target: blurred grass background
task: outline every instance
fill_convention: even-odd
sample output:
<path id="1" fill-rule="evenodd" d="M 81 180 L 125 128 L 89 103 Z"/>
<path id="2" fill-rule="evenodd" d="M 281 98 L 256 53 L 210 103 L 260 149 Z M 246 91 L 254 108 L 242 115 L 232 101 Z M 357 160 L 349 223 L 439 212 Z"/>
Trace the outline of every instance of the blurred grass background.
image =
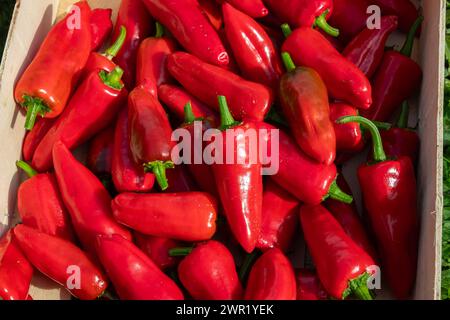
<path id="1" fill-rule="evenodd" d="M 0 0 L 0 55 L 2 55 L 3 54 L 4 46 L 8 32 L 13 9 L 14 9 L 15 0 Z"/>

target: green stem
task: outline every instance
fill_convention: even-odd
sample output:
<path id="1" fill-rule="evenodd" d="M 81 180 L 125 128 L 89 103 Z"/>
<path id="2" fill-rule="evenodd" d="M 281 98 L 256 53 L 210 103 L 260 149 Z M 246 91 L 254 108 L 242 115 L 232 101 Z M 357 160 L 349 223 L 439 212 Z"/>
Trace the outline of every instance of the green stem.
<path id="1" fill-rule="evenodd" d="M 424 17 L 423 16 L 419 16 L 412 26 L 407 36 L 407 38 L 401 50 L 400 49 L 400 53 L 408 57 L 410 57 L 412 53 L 414 42 L 414 40 L 418 30 L 424 19 Z"/>
<path id="2" fill-rule="evenodd" d="M 31 178 L 37 175 L 39 173 L 27 163 L 23 161 L 16 161 L 16 166 L 20 169 L 21 169 L 27 174 L 29 178 Z"/>
<path id="3" fill-rule="evenodd" d="M 193 247 L 188 247 L 184 248 L 174 248 L 169 250 L 169 256 L 172 257 L 177 257 L 186 256 L 190 254 L 193 251 Z"/>
<path id="4" fill-rule="evenodd" d="M 401 112 L 397 121 L 396 125 L 399 129 L 400 128 L 404 129 L 408 127 L 409 113 L 409 105 L 408 101 L 404 101 L 402 105 Z"/>
<path id="5" fill-rule="evenodd" d="M 287 23 L 281 25 L 282 32 L 283 34 L 286 38 L 292 34 L 292 30 L 289 25 L 289 24 L 285 24 Z"/>
<path id="6" fill-rule="evenodd" d="M 201 121 L 204 119 L 202 118 L 197 118 L 193 112 L 192 105 L 190 101 L 185 105 L 184 110 L 185 118 L 184 123 L 187 124 L 191 124 L 195 122 L 196 121 Z"/>
<path id="7" fill-rule="evenodd" d="M 340 188 L 337 184 L 336 180 L 334 180 L 332 184 L 330 186 L 328 193 L 325 198 L 325 199 L 330 198 L 344 203 L 351 204 L 353 201 L 353 197 L 342 190 Z"/>
<path id="8" fill-rule="evenodd" d="M 166 190 L 168 187 L 168 181 L 166 175 L 166 170 L 169 169 L 173 169 L 175 164 L 171 161 L 165 161 L 167 162 L 159 161 L 155 161 L 145 164 L 144 167 L 146 172 L 150 172 L 154 174 L 157 181 L 162 191 Z"/>
<path id="9" fill-rule="evenodd" d="M 370 275 L 367 273 L 363 274 L 357 278 L 350 281 L 349 282 L 349 286 L 350 292 L 354 294 L 358 299 L 363 300 L 373 300 L 373 298 L 367 286 L 367 282 Z"/>
<path id="10" fill-rule="evenodd" d="M 351 122 L 355 122 L 360 124 L 364 126 L 370 133 L 372 137 L 373 143 L 373 149 L 374 157 L 373 157 L 376 162 L 382 162 L 388 160 L 384 150 L 380 133 L 378 129 L 375 124 L 371 121 L 363 117 L 359 116 L 346 116 L 348 117 L 343 117 L 335 121 L 340 124 L 350 123 Z"/>
<path id="11" fill-rule="evenodd" d="M 155 38 L 159 38 L 163 37 L 164 34 L 164 30 L 165 32 L 163 25 L 158 22 L 156 22 L 156 29 Z"/>
<path id="12" fill-rule="evenodd" d="M 250 268 L 254 263 L 258 257 L 259 256 L 259 252 L 256 250 L 251 253 L 246 255 L 244 260 L 238 273 L 239 278 L 243 284 L 244 281 L 245 283 L 245 279 L 246 279 L 249 272 Z"/>
<path id="13" fill-rule="evenodd" d="M 329 10 L 326 10 L 323 14 L 316 18 L 314 25 L 314 26 L 319 28 L 321 29 L 331 36 L 336 37 L 338 37 L 340 33 L 340 31 L 336 28 L 333 27 L 329 25 L 327 21 L 327 17 L 329 12 Z"/>
<path id="14" fill-rule="evenodd" d="M 123 46 L 124 43 L 126 39 L 127 33 L 127 29 L 123 26 L 121 26 L 120 31 L 120 33 L 117 39 L 113 44 L 111 47 L 106 50 L 104 55 L 110 60 L 117 56 L 117 55 Z"/>
<path id="15" fill-rule="evenodd" d="M 296 68 L 296 66 L 292 59 L 291 55 L 289 53 L 285 52 L 283 52 L 282 55 L 282 59 L 284 64 L 287 71 L 290 72 L 294 71 Z"/>
<path id="16" fill-rule="evenodd" d="M 220 111 L 221 119 L 221 124 L 220 128 L 221 130 L 225 130 L 230 129 L 236 126 L 240 125 L 240 122 L 234 120 L 234 119 L 229 109 L 226 97 L 224 96 L 218 96 L 219 107 Z"/>
<path id="17" fill-rule="evenodd" d="M 38 115 L 43 117 L 46 113 L 50 112 L 50 108 L 44 103 L 43 99 L 26 95 L 23 96 L 23 101 L 21 104 L 27 111 L 26 119 L 25 124 L 25 129 L 31 131 L 34 126 Z"/>
<path id="18" fill-rule="evenodd" d="M 384 122 L 374 121 L 372 121 L 379 130 L 388 130 L 392 128 L 392 124 Z"/>
<path id="19" fill-rule="evenodd" d="M 109 73 L 105 71 L 104 70 L 100 71 L 99 75 L 105 85 L 117 90 L 121 90 L 124 86 L 124 85 L 122 81 L 122 77 L 124 73 L 123 69 L 122 69 L 118 66 L 116 66 L 114 70 L 113 70 Z"/>

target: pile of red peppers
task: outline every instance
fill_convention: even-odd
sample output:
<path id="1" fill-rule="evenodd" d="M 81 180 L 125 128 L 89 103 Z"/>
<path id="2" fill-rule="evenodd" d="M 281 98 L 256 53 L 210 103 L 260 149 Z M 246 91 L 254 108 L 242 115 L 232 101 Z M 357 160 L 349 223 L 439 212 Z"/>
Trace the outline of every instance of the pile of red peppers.
<path id="1" fill-rule="evenodd" d="M 113 31 L 112 9 L 92 9 L 86 1 L 78 1 L 64 19 L 54 25 L 15 86 L 14 97 L 26 113 L 23 159 L 16 166 L 28 176 L 16 193 L 20 222 L 0 238 L 0 298 L 6 300 L 32 299 L 28 294 L 33 272 L 38 271 L 67 289 L 77 299 L 93 300 L 106 296 L 124 300 L 277 300 L 374 299 L 381 284 L 398 299 L 408 299 L 415 285 L 418 246 L 419 224 L 415 170 L 420 141 L 417 133 L 409 127 L 409 100 L 421 86 L 422 69 L 410 56 L 423 19 L 410 0 L 275 0 L 122 0 Z M 201 152 L 215 145 L 243 162 L 194 163 L 194 150 L 188 150 L 192 161 L 179 163 L 173 156 L 178 147 L 173 137 L 180 127 L 190 134 L 192 145 L 212 128 L 215 133 L 208 142 L 200 140 Z M 342 170 L 352 158 L 370 150 L 353 176 L 358 180 L 364 211 L 359 213 Z M 271 156 L 254 162 L 249 134 L 256 132 Z M 379 28 L 369 28 L 367 7 L 374 4 L 380 6 Z M 386 48 L 387 40 L 394 31 L 405 34 L 403 47 Z M 279 160 L 277 171 L 264 177 L 263 172 L 275 159 Z M 71 29 L 68 20 L 79 14 L 80 28 Z M 70 278 L 74 267 L 79 269 L 80 279 Z M 299 259 L 298 250 L 308 253 Z M 80 280 L 81 286 L 69 285 Z M 312 264 L 304 261 L 311 256 Z"/>

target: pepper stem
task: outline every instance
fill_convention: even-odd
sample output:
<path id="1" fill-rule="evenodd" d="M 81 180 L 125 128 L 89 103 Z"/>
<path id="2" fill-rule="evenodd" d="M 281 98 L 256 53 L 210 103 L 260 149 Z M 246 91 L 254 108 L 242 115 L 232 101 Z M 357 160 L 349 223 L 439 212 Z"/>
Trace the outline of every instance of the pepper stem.
<path id="1" fill-rule="evenodd" d="M 21 161 L 16 161 L 16 166 L 20 169 L 21 169 L 27 174 L 29 178 L 31 178 L 37 175 L 39 173 L 27 163 L 24 161 L 19 160 Z"/>
<path id="2" fill-rule="evenodd" d="M 150 172 L 154 174 L 157 181 L 162 191 L 166 190 L 168 187 L 168 181 L 166 175 L 166 169 L 173 169 L 175 164 L 171 161 L 165 161 L 167 162 L 159 161 L 153 161 L 155 162 L 151 162 L 144 165 L 145 171 L 146 172 Z"/>
<path id="3" fill-rule="evenodd" d="M 282 55 L 282 59 L 284 64 L 287 71 L 290 72 L 294 71 L 296 68 L 296 66 L 292 59 L 291 55 L 289 53 L 285 52 L 283 52 Z"/>
<path id="4" fill-rule="evenodd" d="M 286 38 L 290 36 L 292 34 L 292 30 L 289 25 L 289 24 L 286 23 L 281 25 L 281 29 L 283 34 Z"/>
<path id="5" fill-rule="evenodd" d="M 246 255 L 244 260 L 238 273 L 239 278 L 243 283 L 245 279 L 246 279 L 249 272 L 250 268 L 253 264 L 259 255 L 259 252 L 256 250 L 251 253 Z"/>
<path id="6" fill-rule="evenodd" d="M 117 55 L 123 46 L 124 43 L 126 39 L 127 34 L 127 30 L 124 26 L 120 26 L 120 33 L 117 39 L 112 45 L 112 46 L 105 51 L 105 57 L 110 60 L 117 56 Z"/>
<path id="7" fill-rule="evenodd" d="M 357 278 L 349 281 L 349 286 L 350 292 L 354 294 L 358 299 L 363 300 L 373 300 L 373 298 L 367 286 L 367 282 L 370 275 L 366 272 Z"/>
<path id="8" fill-rule="evenodd" d="M 43 99 L 26 95 L 23 96 L 23 101 L 21 104 L 27 111 L 26 119 L 25 124 L 25 129 L 31 131 L 34 126 L 38 115 L 45 116 L 46 113 L 50 112 L 50 108 L 44 104 Z"/>
<path id="9" fill-rule="evenodd" d="M 224 96 L 218 96 L 219 107 L 220 111 L 221 119 L 221 124 L 220 128 L 221 130 L 225 130 L 230 129 L 240 124 L 240 122 L 234 120 L 234 119 L 229 109 L 226 97 Z"/>
<path id="10" fill-rule="evenodd" d="M 190 254 L 193 251 L 193 247 L 188 247 L 184 248 L 173 248 L 169 250 L 169 256 L 171 257 L 175 257 L 186 256 Z"/>
<path id="11" fill-rule="evenodd" d="M 187 124 L 191 124 L 195 122 L 196 121 L 201 121 L 204 119 L 202 118 L 197 118 L 193 112 L 191 101 L 190 101 L 185 105 L 184 110 L 185 118 L 184 123 Z"/>
<path id="12" fill-rule="evenodd" d="M 396 126 L 403 129 L 407 128 L 408 124 L 409 114 L 409 105 L 408 101 L 404 101 L 402 105 L 401 112 L 397 121 Z"/>
<path id="13" fill-rule="evenodd" d="M 384 122 L 376 121 L 372 121 L 379 130 L 388 130 L 392 128 L 392 124 Z"/>
<path id="14" fill-rule="evenodd" d="M 351 204 L 353 201 L 353 197 L 342 190 L 340 188 L 337 184 L 336 180 L 334 180 L 332 184 L 331 184 L 327 195 L 324 199 L 329 198 L 348 204 Z"/>
<path id="15" fill-rule="evenodd" d="M 338 37 L 340 33 L 339 29 L 333 27 L 328 24 L 327 19 L 326 19 L 329 13 L 329 10 L 326 10 L 323 14 L 316 18 L 314 25 L 314 26 L 319 28 L 321 29 L 331 36 L 336 37 Z"/>
<path id="16" fill-rule="evenodd" d="M 388 160 L 384 150 L 380 133 L 378 129 L 375 124 L 371 121 L 363 117 L 359 116 L 348 116 L 340 118 L 336 122 L 339 124 L 344 124 L 352 122 L 358 123 L 364 126 L 370 133 L 372 137 L 373 143 L 373 152 L 374 156 L 373 159 L 377 162 L 382 162 Z"/>
<path id="17" fill-rule="evenodd" d="M 401 50 L 400 49 L 400 53 L 408 57 L 410 57 L 412 53 L 414 42 L 415 36 L 418 30 L 424 19 L 424 17 L 423 16 L 419 16 L 414 23 L 411 28 L 407 36 L 407 38 Z"/>
<path id="18" fill-rule="evenodd" d="M 118 66 L 116 66 L 115 69 L 110 72 L 109 73 L 103 70 L 99 73 L 100 78 L 101 78 L 105 85 L 117 90 L 121 90 L 124 86 L 124 85 L 121 79 L 124 73 L 123 69 L 122 69 Z"/>
<path id="19" fill-rule="evenodd" d="M 155 38 L 159 38 L 163 37 L 164 33 L 164 28 L 162 24 L 158 22 L 156 22 L 156 29 Z"/>

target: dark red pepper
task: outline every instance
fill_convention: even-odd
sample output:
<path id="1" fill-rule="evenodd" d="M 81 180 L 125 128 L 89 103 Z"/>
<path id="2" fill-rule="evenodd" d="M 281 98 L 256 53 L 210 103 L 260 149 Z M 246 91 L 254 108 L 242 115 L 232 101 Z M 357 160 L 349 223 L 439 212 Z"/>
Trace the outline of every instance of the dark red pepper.
<path id="1" fill-rule="evenodd" d="M 418 249 L 419 224 L 417 208 L 417 191 L 414 167 L 409 157 L 401 157 L 397 159 L 389 160 L 386 155 L 382 145 L 381 137 L 377 128 L 371 121 L 361 117 L 345 117 L 338 121 L 343 123 L 350 122 L 357 122 L 363 124 L 370 131 L 373 141 L 373 161 L 358 168 L 358 175 L 365 209 L 378 246 L 383 274 L 395 296 L 400 299 L 406 299 L 415 285 Z"/>
<path id="2" fill-rule="evenodd" d="M 243 13 L 237 10 L 228 3 L 223 3 L 222 10 L 224 18 L 226 36 L 233 52 L 240 69 L 243 73 L 244 77 L 252 81 L 258 82 L 273 88 L 277 89 L 280 78 L 283 72 L 281 60 L 269 36 L 259 24 L 255 20 Z"/>
<path id="3" fill-rule="evenodd" d="M 267 16 L 269 13 L 269 11 L 265 6 L 262 0 L 216 0 L 220 3 L 226 2 L 228 3 L 238 10 L 253 18 L 261 18 Z"/>
<path id="4" fill-rule="evenodd" d="M 328 294 L 324 289 L 316 273 L 306 269 L 296 269 L 297 291 L 297 300 L 328 300 Z"/>
<path id="5" fill-rule="evenodd" d="M 22 148 L 23 157 L 25 161 L 31 162 L 35 151 L 41 141 L 53 125 L 56 119 L 49 119 L 43 118 L 38 120 L 32 130 L 27 133 L 24 140 Z"/>
<path id="6" fill-rule="evenodd" d="M 344 124 L 346 125 L 338 124 L 335 121 L 344 116 L 355 116 L 359 114 L 357 109 L 345 103 L 336 103 L 330 103 L 330 119 L 334 125 L 334 129 L 336 137 L 336 148 L 338 152 L 343 153 L 341 152 L 354 154 L 362 150 L 364 146 L 364 139 L 362 131 L 359 125 L 354 123 Z"/>
<path id="7" fill-rule="evenodd" d="M 273 100 L 272 91 L 267 87 L 257 83 L 246 81 L 239 76 L 229 71 L 203 62 L 195 56 L 182 52 L 178 52 L 168 57 L 168 68 L 173 77 L 180 82 L 186 90 L 213 109 L 218 110 L 217 103 L 217 95 L 223 95 L 228 97 L 231 112 L 236 119 L 240 119 L 247 118 L 262 121 L 268 112 Z"/>
<path id="8" fill-rule="evenodd" d="M 103 9 L 100 8 L 92 10 L 90 21 L 91 29 L 91 39 L 92 51 L 97 51 L 101 46 L 105 44 L 106 41 L 110 35 L 113 29 L 113 24 L 111 19 L 112 13 L 112 9 Z"/>
<path id="9" fill-rule="evenodd" d="M 223 23 L 223 19 L 221 11 L 219 6 L 215 1 L 207 0 L 198 0 L 199 5 L 202 12 L 208 19 L 213 27 L 218 31 L 222 28 Z"/>
<path id="10" fill-rule="evenodd" d="M 220 38 L 215 30 L 204 15 L 200 6 L 197 0 L 185 0 L 181 2 L 176 0 L 143 0 L 143 1 L 151 15 L 167 28 L 177 40 L 186 50 L 207 62 L 216 65 L 226 67 L 229 63 L 229 57 Z"/>
<path id="11" fill-rule="evenodd" d="M 373 0 L 374 3 L 380 6 L 381 10 L 384 15 L 394 15 L 398 16 L 399 20 L 399 27 L 403 32 L 408 33 L 411 28 L 419 16 L 419 11 L 413 3 L 409 0 Z"/>
<path id="12" fill-rule="evenodd" d="M 177 165 L 172 169 L 167 171 L 166 174 L 167 180 L 171 182 L 167 189 L 162 192 L 166 193 L 177 193 L 184 192 L 199 191 L 199 190 L 189 171 L 186 166 L 182 165 Z"/>
<path id="13" fill-rule="evenodd" d="M 164 270 L 173 267 L 178 263 L 178 259 L 169 255 L 169 251 L 180 246 L 180 242 L 167 238 L 157 237 L 141 234 L 136 232 L 134 235 L 137 246 L 161 269 Z"/>
<path id="14" fill-rule="evenodd" d="M 397 16 L 382 16 L 380 23 L 380 28 L 371 29 L 365 28 L 347 45 L 342 54 L 345 57 L 354 64 L 369 78 L 371 78 L 382 61 L 385 49 L 386 41 L 392 32 L 397 29 L 398 21 Z"/>
<path id="15" fill-rule="evenodd" d="M 91 141 L 89 146 L 87 162 L 87 166 L 90 170 L 96 174 L 100 174 L 111 173 L 114 140 L 115 126 L 110 126 L 95 136 Z"/>

